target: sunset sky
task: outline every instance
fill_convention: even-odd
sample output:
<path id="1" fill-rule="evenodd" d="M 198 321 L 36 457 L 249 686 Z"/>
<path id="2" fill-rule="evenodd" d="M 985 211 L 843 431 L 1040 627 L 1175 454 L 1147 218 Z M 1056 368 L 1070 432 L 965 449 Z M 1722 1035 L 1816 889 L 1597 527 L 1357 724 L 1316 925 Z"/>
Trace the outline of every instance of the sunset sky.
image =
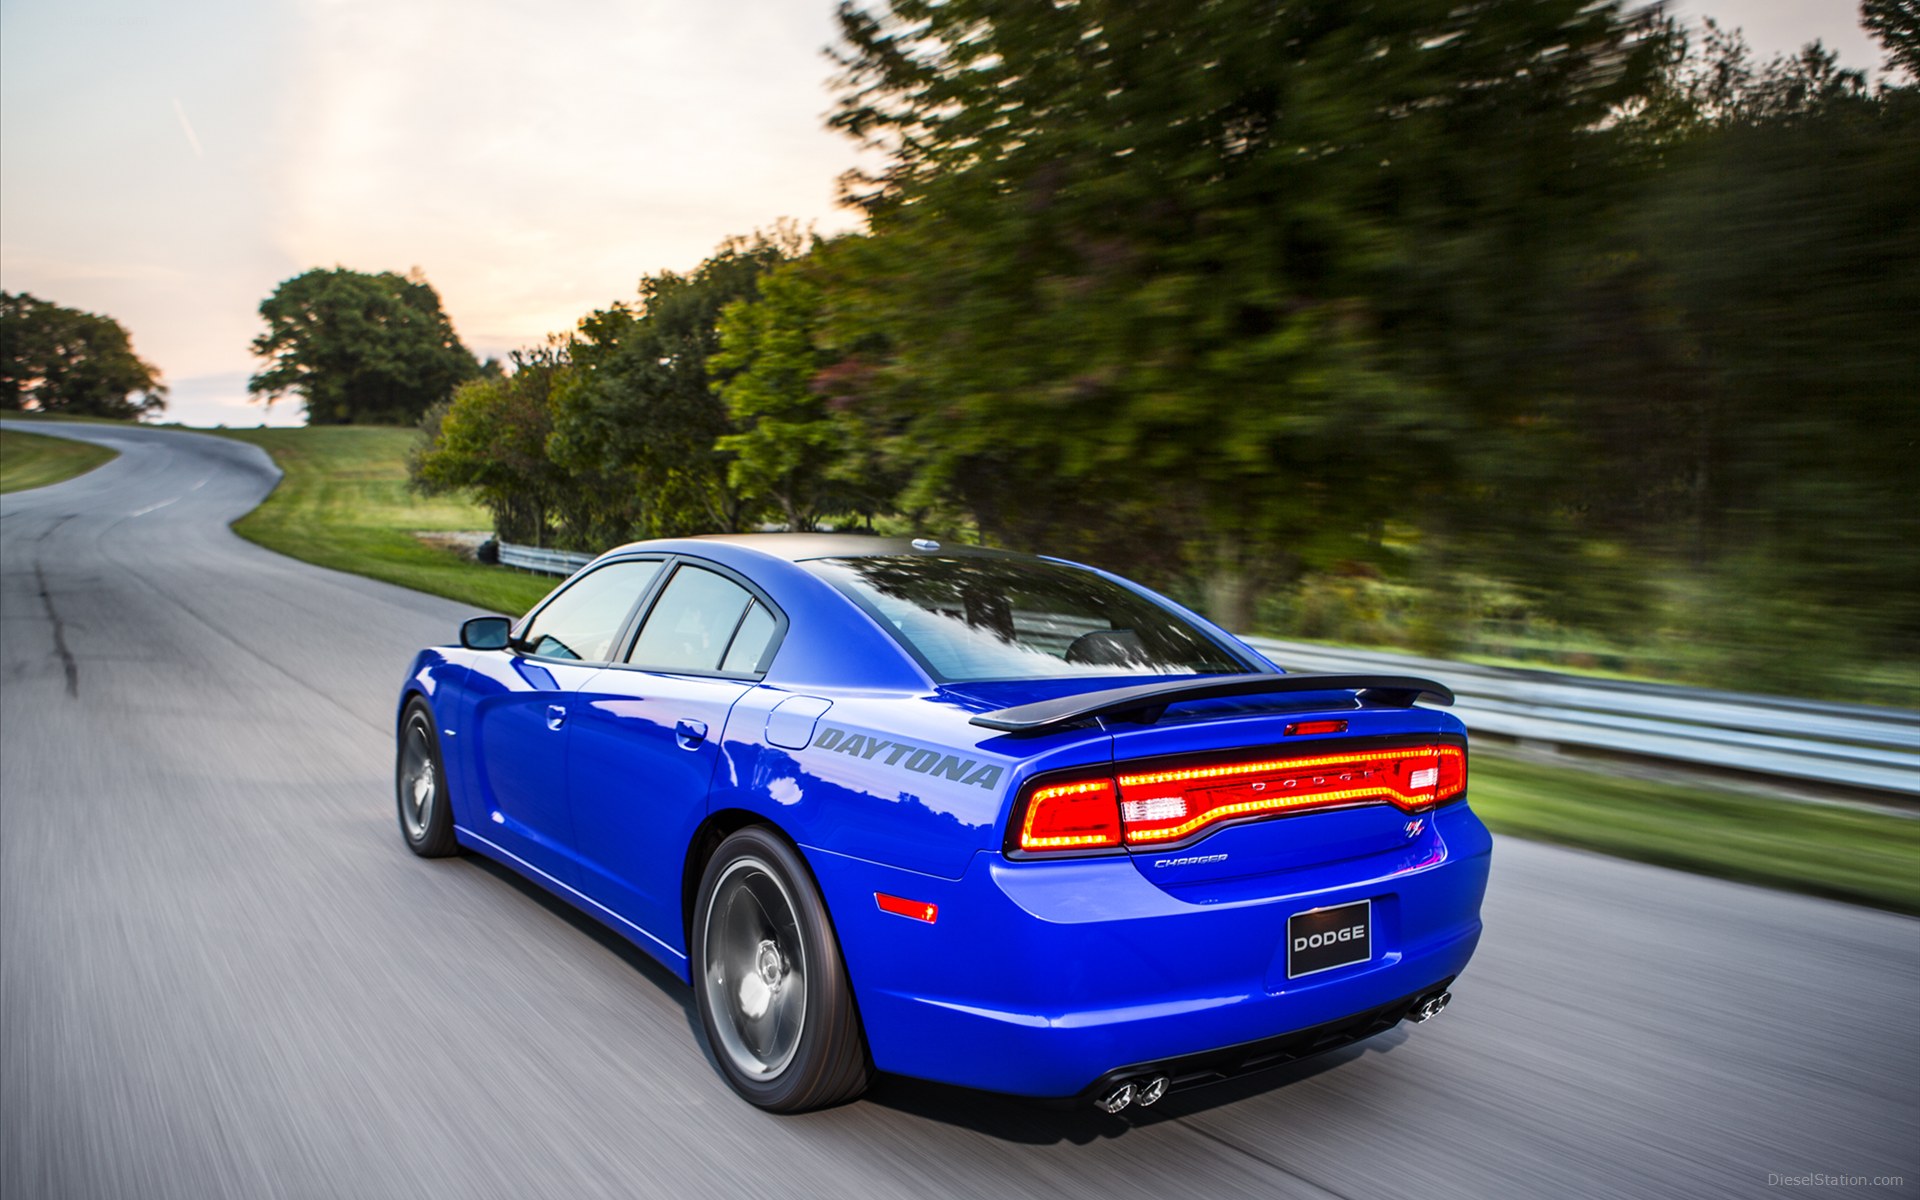
<path id="1" fill-rule="evenodd" d="M 835 179 L 858 161 L 853 144 L 825 129 L 833 6 L 824 0 L 556 0 L 537 6 L 500 0 L 188 0 L 163 6 L 126 0 L 0 0 L 0 287 L 119 318 L 172 389 L 168 418 L 194 424 L 256 424 L 262 409 L 245 398 L 259 304 L 280 281 L 314 266 L 426 272 L 470 349 L 497 355 L 567 329 L 585 312 L 631 295 L 641 274 L 692 267 L 721 240 L 789 216 L 832 233 L 856 222 L 834 206 Z M 1854 67 L 1879 66 L 1850 0 L 1688 0 L 1678 11 L 1742 27 L 1762 57 L 1820 37 Z M 285 402 L 270 419 L 297 422 L 297 403 Z"/>

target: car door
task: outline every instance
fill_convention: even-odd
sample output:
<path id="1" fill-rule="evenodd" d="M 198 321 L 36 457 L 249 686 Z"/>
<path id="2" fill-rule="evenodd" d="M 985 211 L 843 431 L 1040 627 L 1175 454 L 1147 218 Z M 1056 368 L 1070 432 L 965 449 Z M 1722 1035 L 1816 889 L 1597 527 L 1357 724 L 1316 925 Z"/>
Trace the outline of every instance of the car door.
<path id="1" fill-rule="evenodd" d="M 786 625 L 778 610 L 743 578 L 711 563 L 680 560 L 644 615 L 625 662 L 599 672 L 581 686 L 572 727 L 570 794 L 576 838 L 582 849 L 583 890 L 679 954 L 685 951 L 681 922 L 681 875 L 688 841 L 705 814 L 729 711 L 762 675 Z"/>
<path id="2" fill-rule="evenodd" d="M 577 689 L 616 656 L 634 612 L 664 567 L 662 558 L 615 560 L 574 578 L 521 624 L 507 650 L 481 656 L 468 684 L 474 696 L 471 746 L 485 821 L 477 833 L 537 869 L 569 885 L 578 886 L 577 856 L 566 791 L 568 745 Z"/>

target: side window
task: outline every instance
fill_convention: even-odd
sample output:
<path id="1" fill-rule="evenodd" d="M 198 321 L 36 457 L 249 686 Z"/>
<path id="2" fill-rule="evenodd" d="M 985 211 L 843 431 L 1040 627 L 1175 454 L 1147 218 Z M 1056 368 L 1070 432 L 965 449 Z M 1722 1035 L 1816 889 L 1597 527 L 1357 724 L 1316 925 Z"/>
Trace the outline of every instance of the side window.
<path id="1" fill-rule="evenodd" d="M 659 671 L 718 671 L 752 598 L 744 588 L 717 573 L 684 564 L 678 568 L 647 617 L 628 660 L 632 665 Z"/>
<path id="2" fill-rule="evenodd" d="M 522 652 L 538 656 L 596 662 L 609 660 L 614 650 L 614 643 L 627 616 L 662 567 L 660 561 L 616 561 L 574 580 L 539 612 L 520 637 L 518 647 Z"/>
<path id="3" fill-rule="evenodd" d="M 765 668 L 764 658 L 777 628 L 777 621 L 767 607 L 755 600 L 741 621 L 723 661 L 722 672 L 739 674 L 756 674 Z"/>

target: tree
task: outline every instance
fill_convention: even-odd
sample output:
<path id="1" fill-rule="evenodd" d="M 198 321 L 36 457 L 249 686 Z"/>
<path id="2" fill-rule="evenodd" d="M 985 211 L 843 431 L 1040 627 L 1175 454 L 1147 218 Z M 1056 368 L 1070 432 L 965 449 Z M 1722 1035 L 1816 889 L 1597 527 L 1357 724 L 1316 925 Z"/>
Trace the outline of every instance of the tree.
<path id="1" fill-rule="evenodd" d="M 689 275 L 667 272 L 641 279 L 638 305 L 617 304 L 584 317 L 568 348 L 575 369 L 556 391 L 549 455 L 566 470 L 621 480 L 639 510 L 635 533 L 653 536 L 739 531 L 756 518 L 762 506 L 740 494 L 728 477 L 729 452 L 718 447 L 719 439 L 734 431 L 725 405 L 715 393 L 709 359 L 717 351 L 719 314 L 728 304 L 752 297 L 760 273 L 801 250 L 798 232 L 785 225 L 769 235 L 730 240 Z"/>
<path id="2" fill-rule="evenodd" d="M 24 294 L 0 293 L 0 411 L 30 410 L 119 418 L 137 418 L 164 410 L 166 388 L 159 383 L 159 370 L 134 354 L 127 331 L 113 318 L 68 308 Z"/>
<path id="3" fill-rule="evenodd" d="M 470 380 L 456 389 L 449 401 L 429 409 L 422 431 L 428 434 L 409 462 L 410 476 L 416 487 L 429 494 L 465 490 L 493 514 L 495 531 L 502 540 L 546 545 L 553 511 L 567 482 L 546 458 L 544 445 L 552 427 L 548 403 L 554 375 L 564 367 L 555 361 L 518 361 L 512 374 L 496 374 Z"/>
<path id="4" fill-rule="evenodd" d="M 1689 353 L 1702 409 L 1692 457 L 1699 479 L 1698 533 L 1704 566 L 1738 569 L 1740 590 L 1757 598 L 1782 594 L 1822 612 L 1820 621 L 1766 623 L 1741 636 L 1740 653 L 1777 682 L 1848 666 L 1829 648 L 1843 637 L 1871 653 L 1913 653 L 1920 645 L 1920 512 L 1912 502 L 1912 457 L 1920 439 L 1920 344 L 1914 339 L 1912 314 L 1920 308 L 1920 222 L 1913 203 L 1913 181 L 1920 176 L 1920 93 L 1895 88 L 1875 97 L 1844 95 L 1786 119 L 1736 124 L 1706 132 L 1678 150 L 1646 199 L 1643 237 Z"/>
<path id="5" fill-rule="evenodd" d="M 875 460 L 875 449 L 844 385 L 859 361 L 825 344 L 823 327 L 827 297 L 809 258 L 780 265 L 760 277 L 756 299 L 737 301 L 722 310 L 718 327 L 719 348 L 710 365 L 727 378 L 715 386 L 737 432 L 719 437 L 715 448 L 732 456 L 728 480 L 743 498 L 776 506 L 790 530 L 812 531 L 824 515 L 847 514 L 869 518 L 888 507 L 896 484 Z"/>
<path id="6" fill-rule="evenodd" d="M 506 541 L 597 551 L 628 539 L 634 520 L 634 504 L 615 483 L 597 475 L 575 473 L 553 460 L 546 451 L 553 426 L 554 396 L 574 371 L 563 342 L 511 353 L 505 368 L 498 364 L 457 388 L 450 401 L 431 407 L 420 423 L 421 440 L 408 461 L 412 486 L 427 494 L 464 490 L 491 512 L 496 534 Z"/>
<path id="7" fill-rule="evenodd" d="M 454 331 L 433 288 L 420 276 L 315 268 L 282 283 L 259 309 L 269 328 L 252 342 L 252 352 L 270 363 L 250 380 L 249 391 L 269 405 L 289 392 L 301 397 L 309 424 L 415 423 L 430 406 L 446 399 L 457 385 L 477 375 L 479 368 Z"/>
<path id="8" fill-rule="evenodd" d="M 1508 544 L 1523 564 L 1559 543 L 1537 532 L 1564 512 L 1560 442 L 1546 433 L 1565 421 L 1579 371 L 1562 352 L 1579 283 L 1601 247 L 1569 232 L 1597 227 L 1623 196 L 1608 115 L 1647 88 L 1655 46 L 1618 6 L 1578 0 L 1392 1 L 1360 6 L 1233 0 L 1198 6 L 1176 0 L 1009 5 L 991 0 L 894 0 L 875 11 L 841 8 L 845 72 L 834 124 L 889 156 L 883 172 L 848 184 L 872 219 L 861 311 L 894 347 L 882 391 L 910 421 L 922 477 L 972 507 L 989 533 L 1013 542 L 1090 516 L 1095 546 L 1132 547 L 1155 528 L 1210 582 L 1212 616 L 1244 625 L 1253 595 L 1310 567 L 1372 553 L 1389 514 L 1418 514 L 1441 544 L 1449 527 Z"/>
<path id="9" fill-rule="evenodd" d="M 1861 22 L 1880 42 L 1887 55 L 1885 70 L 1904 72 L 1909 84 L 1920 83 L 1920 0 L 1863 0 Z"/>

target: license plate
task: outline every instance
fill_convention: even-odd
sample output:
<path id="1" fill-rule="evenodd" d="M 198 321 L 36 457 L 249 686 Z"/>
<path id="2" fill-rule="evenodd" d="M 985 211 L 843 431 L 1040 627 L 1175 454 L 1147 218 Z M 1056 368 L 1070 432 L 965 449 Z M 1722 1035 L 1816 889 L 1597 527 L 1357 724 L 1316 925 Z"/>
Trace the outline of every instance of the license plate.
<path id="1" fill-rule="evenodd" d="M 1371 900 L 1294 914 L 1288 921 L 1288 977 L 1294 978 L 1366 961 L 1371 958 Z"/>

